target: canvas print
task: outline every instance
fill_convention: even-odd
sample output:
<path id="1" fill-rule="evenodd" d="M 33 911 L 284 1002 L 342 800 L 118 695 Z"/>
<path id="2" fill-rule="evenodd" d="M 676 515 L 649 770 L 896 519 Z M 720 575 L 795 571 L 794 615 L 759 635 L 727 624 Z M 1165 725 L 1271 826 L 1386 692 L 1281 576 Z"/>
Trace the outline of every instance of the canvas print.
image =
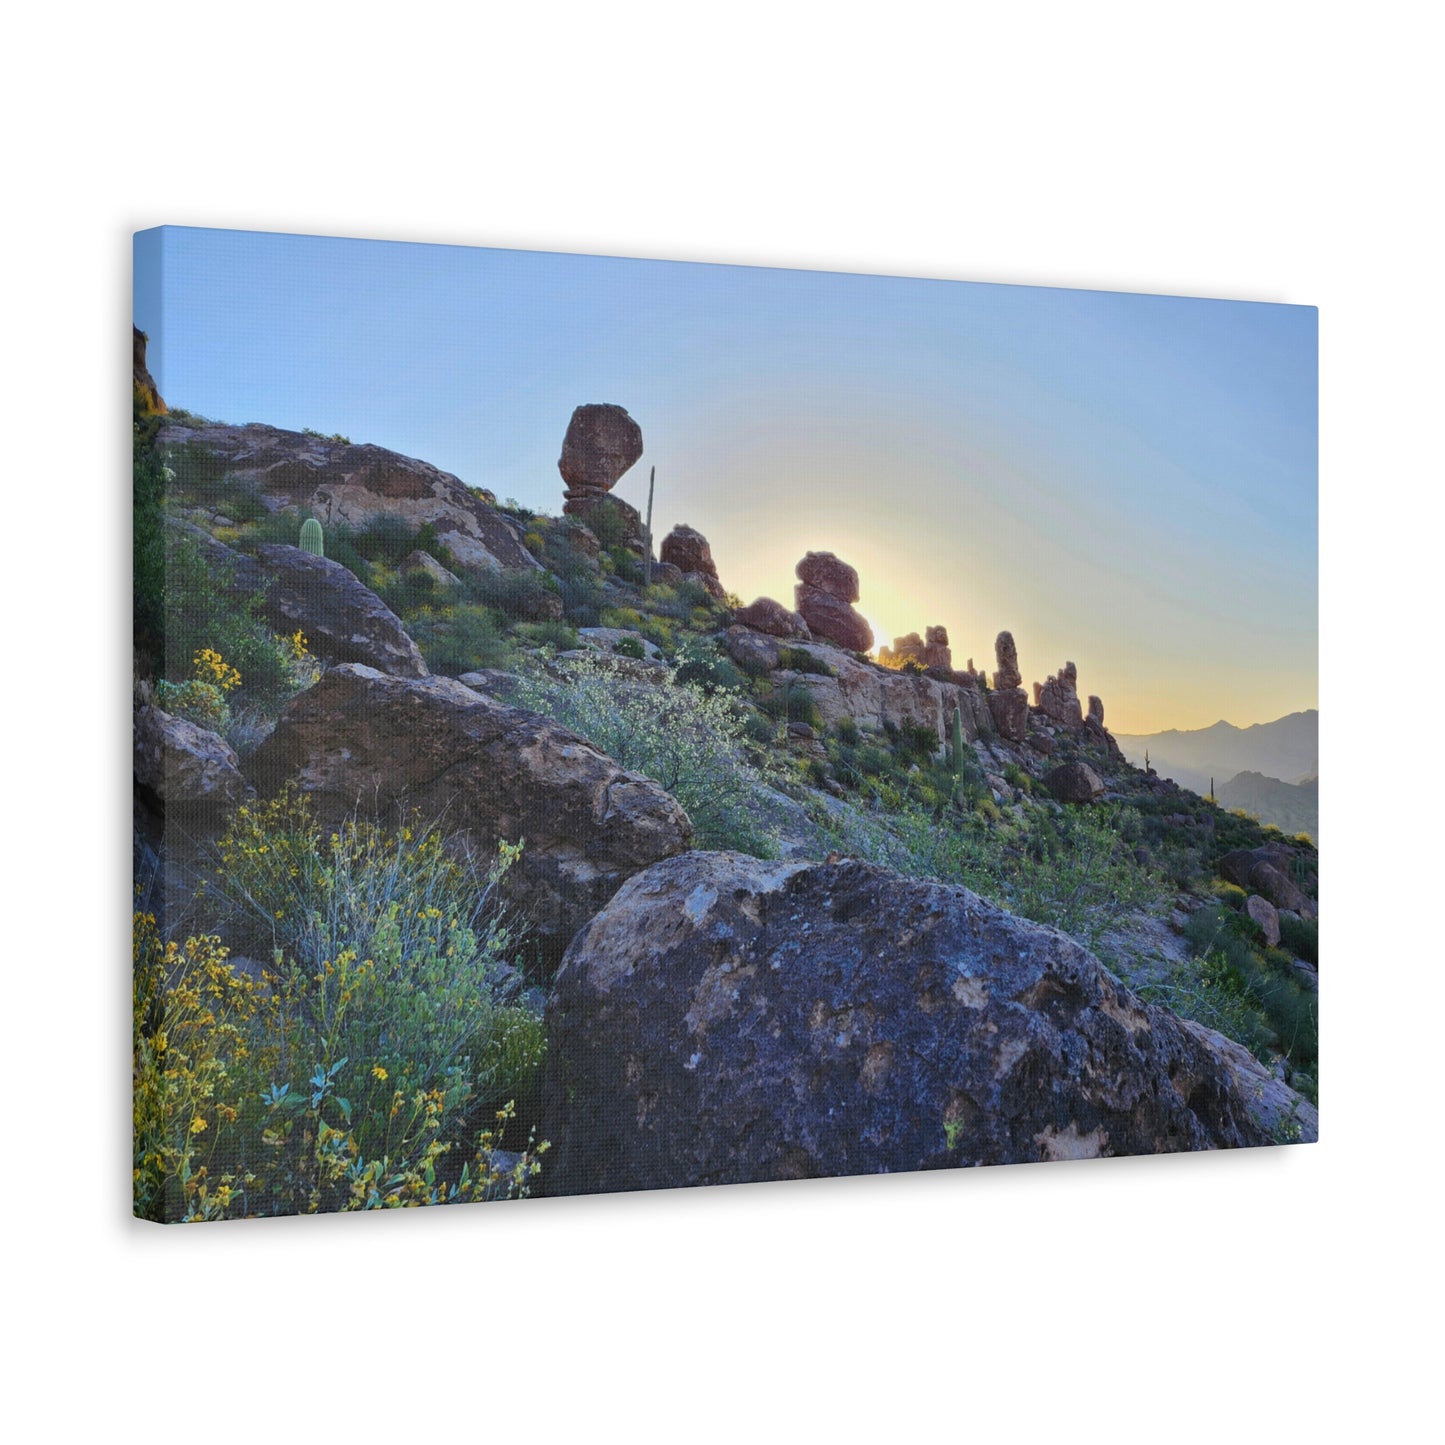
<path id="1" fill-rule="evenodd" d="M 1311 307 L 169 227 L 134 238 L 134 1209 L 147 1220 L 203 1221 L 1284 1145 L 1318 1137 L 1317 316 Z"/>

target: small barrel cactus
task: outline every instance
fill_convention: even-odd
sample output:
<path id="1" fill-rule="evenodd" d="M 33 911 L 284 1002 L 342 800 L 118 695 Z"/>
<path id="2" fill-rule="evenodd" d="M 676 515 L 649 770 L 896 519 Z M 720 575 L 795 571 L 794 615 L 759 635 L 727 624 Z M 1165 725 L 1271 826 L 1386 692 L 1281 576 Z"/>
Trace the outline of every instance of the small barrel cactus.
<path id="1" fill-rule="evenodd" d="M 304 521 L 301 528 L 299 545 L 301 549 L 319 557 L 324 557 L 324 539 L 321 524 L 313 516 Z"/>

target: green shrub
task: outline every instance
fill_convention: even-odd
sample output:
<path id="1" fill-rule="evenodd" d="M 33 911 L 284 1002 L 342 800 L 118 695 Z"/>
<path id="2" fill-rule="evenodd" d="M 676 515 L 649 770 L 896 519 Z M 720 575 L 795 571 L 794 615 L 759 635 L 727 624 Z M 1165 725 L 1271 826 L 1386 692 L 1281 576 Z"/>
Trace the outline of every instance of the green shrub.
<path id="1" fill-rule="evenodd" d="M 834 726 L 834 733 L 839 742 L 851 747 L 856 747 L 860 740 L 860 731 L 852 718 L 843 718 Z"/>
<path id="2" fill-rule="evenodd" d="M 136 643 L 159 661 L 164 653 L 165 638 L 166 552 L 164 522 L 166 470 L 155 440 L 162 418 L 148 415 L 137 405 L 133 420 L 133 624 Z"/>
<path id="3" fill-rule="evenodd" d="M 817 728 L 822 728 L 822 717 L 809 687 L 802 682 L 790 682 L 781 687 L 776 687 L 757 699 L 757 706 L 767 715 L 781 722 L 801 722 Z"/>
<path id="4" fill-rule="evenodd" d="M 1210 892 L 1217 899 L 1235 912 L 1243 912 L 1248 898 L 1246 890 L 1222 879 L 1215 879 L 1210 886 Z"/>
<path id="5" fill-rule="evenodd" d="M 486 566 L 471 574 L 465 582 L 465 595 L 468 601 L 488 607 L 506 617 L 521 620 L 535 619 L 546 605 L 546 594 L 557 591 L 557 584 L 548 573 L 536 570 L 514 571 Z"/>
<path id="6" fill-rule="evenodd" d="M 828 664 L 803 648 L 788 646 L 784 646 L 779 649 L 779 669 L 814 675 L 830 677 L 836 676 L 835 670 Z"/>
<path id="7" fill-rule="evenodd" d="M 636 637 L 624 637 L 616 641 L 612 648 L 614 654 L 638 660 L 646 658 L 646 653 L 643 639 Z"/>
<path id="8" fill-rule="evenodd" d="M 581 645 L 576 629 L 564 621 L 550 620 L 545 622 L 519 624 L 515 629 L 516 636 L 525 645 L 536 648 L 549 647 L 557 651 L 573 650 Z"/>
<path id="9" fill-rule="evenodd" d="M 289 639 L 274 635 L 259 615 L 260 596 L 239 596 L 230 590 L 231 576 L 226 568 L 213 568 L 190 537 L 172 535 L 167 550 L 165 606 L 166 660 L 162 675 L 176 684 L 190 680 L 197 656 L 213 650 L 239 673 L 239 698 L 275 713 L 286 700 L 315 681 L 318 671 L 299 634 Z"/>
<path id="10" fill-rule="evenodd" d="M 496 615 L 484 606 L 460 603 L 420 613 L 409 629 L 431 671 L 442 675 L 457 676 L 481 668 L 507 666 L 512 657 L 512 648 Z"/>
<path id="11" fill-rule="evenodd" d="M 508 1104 L 484 1128 L 468 1122 L 456 1089 L 407 1090 L 393 1082 L 383 1064 L 346 1057 L 309 1064 L 307 1005 L 275 975 L 254 976 L 233 966 L 218 936 L 202 936 L 162 945 L 152 915 L 137 914 L 134 927 L 133 1005 L 133 1210 L 140 1218 L 174 1222 L 408 1206 L 524 1196 L 530 1190 L 545 1143 L 513 1160 L 499 1155 L 503 1130 L 515 1112 Z M 464 1147 L 475 1152 L 466 1163 L 459 1157 Z"/>
<path id="12" fill-rule="evenodd" d="M 746 745 L 748 711 L 729 690 L 708 691 L 696 683 L 679 682 L 674 668 L 656 683 L 631 678 L 617 660 L 602 654 L 558 661 L 555 675 L 537 670 L 525 675 L 514 698 L 518 705 L 546 714 L 596 745 L 625 769 L 646 774 L 675 796 L 691 817 L 699 847 L 734 849 L 762 857 L 774 856 L 778 847 L 768 788 L 779 780 L 776 766 L 766 754 L 749 758 Z"/>
<path id="13" fill-rule="evenodd" d="M 1294 956 L 1312 964 L 1318 965 L 1318 921 L 1299 918 L 1282 912 L 1279 919 L 1281 945 Z"/>
<path id="14" fill-rule="evenodd" d="M 674 676 L 675 682 L 695 685 L 710 694 L 719 690 L 741 693 L 746 688 L 746 678 L 730 657 L 720 651 L 713 643 L 694 638 L 682 645 L 677 654 L 677 669 Z"/>

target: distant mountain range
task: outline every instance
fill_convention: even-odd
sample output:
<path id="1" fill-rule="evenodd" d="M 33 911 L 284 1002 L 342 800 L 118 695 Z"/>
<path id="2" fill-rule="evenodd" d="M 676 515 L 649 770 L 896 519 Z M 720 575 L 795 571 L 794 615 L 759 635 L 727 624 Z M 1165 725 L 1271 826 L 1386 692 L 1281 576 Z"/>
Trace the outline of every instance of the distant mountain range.
<path id="1" fill-rule="evenodd" d="M 1115 735 L 1130 762 L 1143 768 L 1146 757 L 1161 777 L 1169 777 L 1204 796 L 1213 782 L 1216 798 L 1227 808 L 1240 808 L 1288 832 L 1306 831 L 1318 842 L 1318 711 L 1313 709 L 1242 729 L 1225 721 L 1194 731 L 1170 730 L 1150 735 Z"/>

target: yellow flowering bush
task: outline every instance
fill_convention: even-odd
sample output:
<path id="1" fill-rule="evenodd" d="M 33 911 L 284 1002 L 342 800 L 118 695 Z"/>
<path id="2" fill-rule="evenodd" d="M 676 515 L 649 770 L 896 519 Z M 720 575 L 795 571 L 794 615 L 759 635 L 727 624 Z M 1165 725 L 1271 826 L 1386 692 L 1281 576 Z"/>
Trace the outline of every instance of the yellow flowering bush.
<path id="1" fill-rule="evenodd" d="M 290 789 L 271 802 L 242 807 L 219 845 L 216 881 L 199 896 L 200 917 L 209 931 L 180 943 L 160 941 L 150 915 L 137 916 L 135 954 L 135 1208 L 144 1217 L 185 1220 L 445 1202 L 526 1194 L 542 1148 L 502 1154 L 502 1128 L 534 1114 L 546 1049 L 540 1017 L 520 999 L 520 978 L 506 959 L 514 944 L 495 892 L 520 849 L 504 845 L 486 869 L 444 849 L 440 833 L 414 819 L 390 830 L 357 819 L 330 831 L 319 826 L 304 795 Z M 233 965 L 222 936 L 269 964 Z"/>
<path id="2" fill-rule="evenodd" d="M 178 684 L 162 679 L 156 684 L 157 701 L 164 710 L 213 731 L 222 732 L 229 726 L 232 716 L 225 696 L 240 685 L 241 679 L 239 672 L 224 661 L 220 653 L 208 647 L 197 651 L 193 659 L 194 677 Z"/>

